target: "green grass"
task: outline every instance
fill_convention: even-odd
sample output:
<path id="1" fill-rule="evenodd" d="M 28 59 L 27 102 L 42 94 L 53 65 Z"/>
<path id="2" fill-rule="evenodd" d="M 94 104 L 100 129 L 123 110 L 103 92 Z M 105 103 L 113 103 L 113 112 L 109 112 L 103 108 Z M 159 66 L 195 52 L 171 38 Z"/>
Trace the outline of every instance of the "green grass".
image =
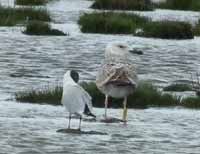
<path id="1" fill-rule="evenodd" d="M 196 97 L 190 97 L 183 99 L 181 104 L 182 104 L 183 107 L 196 109 L 200 108 L 200 96 Z"/>
<path id="2" fill-rule="evenodd" d="M 147 10 L 145 11 L 153 10 L 153 6 L 150 0 L 95 0 L 92 6 L 91 7 L 95 9 L 99 9 L 114 10 L 138 10 L 143 11 Z"/>
<path id="3" fill-rule="evenodd" d="M 33 89 L 31 89 L 27 91 L 23 91 L 15 93 L 15 99 L 20 102 L 28 102 L 33 103 L 46 104 L 57 105 L 61 105 L 60 101 L 62 96 L 62 87 L 56 86 L 54 87 L 45 87 L 41 89 L 37 90 Z"/>
<path id="4" fill-rule="evenodd" d="M 47 21 L 51 21 L 51 19 L 49 13 L 46 9 L 38 8 L 9 8 L 1 7 L 0 5 L 0 26 L 14 26 L 18 24 L 24 24 L 27 19 L 30 20 L 36 20 Z"/>
<path id="5" fill-rule="evenodd" d="M 37 5 L 45 5 L 47 2 L 47 0 L 15 0 L 15 4 L 18 5 L 32 5 L 30 6 Z"/>
<path id="6" fill-rule="evenodd" d="M 176 106 L 180 104 L 180 99 L 176 97 L 169 94 L 163 94 L 159 91 L 152 84 L 146 83 L 140 83 L 137 89 L 134 94 L 128 97 L 128 107 L 131 108 L 138 108 L 159 107 L 169 107 Z M 21 92 L 17 92 L 15 95 L 16 100 L 20 102 L 26 102 L 44 104 L 60 105 L 60 102 L 62 94 L 62 88 L 57 86 L 53 88 L 47 87 L 43 89 L 39 90 L 26 90 Z M 91 95 L 94 107 L 104 107 L 104 96 L 97 88 L 95 84 L 96 83 L 90 82 L 92 83 L 81 83 L 82 87 Z M 110 98 L 109 103 L 109 107 L 116 108 L 121 108 L 122 106 L 122 99 L 118 99 Z"/>
<path id="7" fill-rule="evenodd" d="M 32 22 L 28 22 L 27 26 L 26 24 L 26 28 L 24 32 L 24 33 L 28 35 L 48 35 L 65 36 L 66 34 L 61 31 L 56 29 L 52 29 L 50 25 L 47 23 L 39 21 L 30 21 Z"/>
<path id="8" fill-rule="evenodd" d="M 192 91 L 192 86 L 188 84 L 182 84 L 174 83 L 176 84 L 172 84 L 163 88 L 163 91 L 170 91 L 181 92 L 188 91 Z"/>
<path id="9" fill-rule="evenodd" d="M 193 39 L 194 37 L 194 36 L 193 32 L 192 27 L 189 23 L 176 21 L 156 21 L 154 22 L 150 22 L 146 23 L 143 27 L 143 32 L 137 35 L 140 35 L 138 36 L 149 37 L 165 39 Z"/>
<path id="10" fill-rule="evenodd" d="M 200 36 L 200 19 L 197 24 L 195 26 L 193 30 L 194 30 L 194 34 L 197 36 Z"/>
<path id="11" fill-rule="evenodd" d="M 149 83 L 147 83 L 143 82 L 145 83 L 140 83 L 137 89 L 133 95 L 129 96 L 129 104 L 128 106 L 136 108 L 140 108 L 155 107 L 169 107 L 178 105 L 180 100 L 176 97 L 169 94 L 161 94 L 163 93 L 156 88 L 156 87 Z"/>
<path id="12" fill-rule="evenodd" d="M 154 22 L 147 18 L 134 14 L 117 13 L 109 12 L 105 12 L 101 13 L 95 13 L 87 14 L 87 13 L 81 16 L 78 22 L 80 26 L 82 32 L 87 33 L 93 33 L 114 34 L 132 34 L 137 36 L 146 37 L 158 38 L 167 39 L 192 39 L 194 36 L 193 30 L 192 26 L 188 23 L 176 21 L 158 21 Z M 142 31 L 138 33 L 136 33 L 137 29 L 141 29 Z"/>
<path id="13" fill-rule="evenodd" d="M 200 88 L 197 92 L 196 90 L 196 94 L 199 98 L 200 96 Z"/>
<path id="14" fill-rule="evenodd" d="M 104 12 L 102 13 L 96 13 L 88 14 L 86 13 L 82 16 L 80 18 L 78 22 L 81 28 L 81 31 L 85 33 L 96 33 L 115 34 L 134 34 L 136 29 L 141 25 L 145 23 L 149 19 L 135 15 L 130 15 L 123 13 Z"/>
<path id="15" fill-rule="evenodd" d="M 196 11 L 200 11 L 200 1 L 198 0 L 166 0 L 166 2 L 162 2 L 156 5 L 156 7 L 164 9 L 180 10 L 189 10 Z"/>

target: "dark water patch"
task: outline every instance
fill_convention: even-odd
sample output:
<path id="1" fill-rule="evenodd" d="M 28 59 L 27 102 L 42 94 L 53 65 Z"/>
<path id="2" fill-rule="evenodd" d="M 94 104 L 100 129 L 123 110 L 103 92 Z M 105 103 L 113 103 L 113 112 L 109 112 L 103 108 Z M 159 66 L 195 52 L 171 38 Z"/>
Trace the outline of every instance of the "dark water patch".
<path id="1" fill-rule="evenodd" d="M 107 133 L 94 131 L 83 131 L 75 129 L 60 129 L 56 131 L 59 133 L 73 134 L 82 135 L 109 135 Z"/>

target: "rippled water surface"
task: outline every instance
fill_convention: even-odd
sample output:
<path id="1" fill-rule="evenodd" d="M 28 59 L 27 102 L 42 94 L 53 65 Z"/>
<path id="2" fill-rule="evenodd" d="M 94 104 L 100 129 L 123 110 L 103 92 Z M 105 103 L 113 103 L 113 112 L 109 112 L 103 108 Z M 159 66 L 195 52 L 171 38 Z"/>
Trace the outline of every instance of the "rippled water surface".
<path id="1" fill-rule="evenodd" d="M 138 72 L 140 79 L 151 80 L 158 85 L 162 86 L 174 81 L 191 81 L 191 73 L 200 72 L 200 37 L 190 40 L 166 40 L 135 37 L 128 35 L 112 35 L 90 34 L 82 34 L 77 23 L 79 16 L 85 12 L 91 12 L 90 6 L 92 2 L 85 0 L 60 0 L 49 3 L 47 6 L 53 18 L 52 26 L 70 34 L 70 36 L 60 37 L 32 36 L 28 36 L 21 33 L 24 27 L 0 27 L 0 154 L 53 153 L 99 153 L 189 153 L 199 153 L 200 134 L 199 130 L 200 112 L 195 110 L 175 109 L 161 109 L 129 110 L 129 121 L 127 126 L 120 124 L 108 124 L 83 122 L 83 130 L 94 130 L 109 133 L 105 136 L 91 135 L 67 135 L 56 133 L 56 129 L 65 128 L 67 124 L 66 115 L 63 108 L 45 105 L 18 104 L 14 101 L 7 101 L 8 98 L 12 98 L 14 93 L 19 90 L 35 87 L 41 87 L 48 84 L 52 85 L 62 81 L 62 77 L 66 70 L 71 68 L 79 70 L 82 80 L 94 80 L 98 68 L 104 55 L 104 48 L 108 42 L 117 41 L 122 41 L 126 42 L 133 48 L 139 49 L 143 51 L 145 55 L 139 56 L 132 55 L 131 59 L 137 66 Z M 154 20 L 170 19 L 173 20 L 188 21 L 194 24 L 200 17 L 200 12 L 157 10 L 153 12 L 135 12 L 150 17 Z M 121 110 L 111 110 L 110 114 L 120 118 Z M 1 0 L 3 5 L 11 5 L 13 1 Z M 98 115 L 103 114 L 103 110 L 99 109 L 94 109 Z M 75 120 L 72 125 L 75 127 L 79 122 Z"/>
<path id="2" fill-rule="evenodd" d="M 82 129 L 86 131 L 92 130 L 109 133 L 103 136 L 97 135 L 76 135 L 56 133 L 56 130 L 67 127 L 66 113 L 62 107 L 58 107 L 43 105 L 17 104 L 13 102 L 1 102 L 0 107 L 4 109 L 0 113 L 0 145 L 1 153 L 9 153 L 25 154 L 32 153 L 36 154 L 41 153 L 50 153 L 55 154 L 68 153 L 75 153 L 79 154 L 86 153 L 120 153 L 153 153 L 157 154 L 164 153 L 177 153 L 198 154 L 200 150 L 199 144 L 200 140 L 200 132 L 199 128 L 200 118 L 200 112 L 196 111 L 181 109 L 157 109 L 135 110 L 129 110 L 129 118 L 128 125 L 118 124 L 120 123 L 112 124 L 97 123 L 87 122 L 83 122 Z M 121 117 L 121 110 L 109 110 L 109 114 L 116 117 Z M 102 109 L 94 109 L 95 113 L 98 115 L 104 114 Z M 76 128 L 78 125 L 78 120 L 73 120 L 72 127 Z"/>

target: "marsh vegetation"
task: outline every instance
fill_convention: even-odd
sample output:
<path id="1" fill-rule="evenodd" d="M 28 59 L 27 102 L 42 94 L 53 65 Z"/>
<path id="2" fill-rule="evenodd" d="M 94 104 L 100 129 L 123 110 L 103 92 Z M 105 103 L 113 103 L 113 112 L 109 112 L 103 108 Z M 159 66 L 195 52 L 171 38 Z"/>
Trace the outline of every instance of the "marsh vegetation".
<path id="1" fill-rule="evenodd" d="M 200 102 L 198 102 L 200 98 L 198 97 L 191 97 L 185 98 L 182 100 L 178 97 L 174 95 L 165 93 L 163 93 L 150 83 L 148 82 L 141 82 L 136 90 L 133 94 L 128 97 L 128 104 L 127 104 L 129 108 L 138 108 L 159 107 L 172 107 L 179 106 L 191 108 L 200 108 Z M 17 92 L 15 95 L 16 100 L 20 102 L 35 103 L 44 104 L 61 105 L 60 100 L 61 102 L 62 92 L 62 87 L 60 86 L 56 86 L 54 87 L 46 87 L 39 90 L 34 90 L 34 89 Z M 105 96 L 100 92 L 96 86 L 96 84 L 92 82 L 88 83 L 84 82 L 80 84 L 80 85 L 91 95 L 94 108 L 95 107 L 100 107 L 100 108 L 104 107 L 104 100 Z M 122 106 L 122 99 L 118 99 L 110 98 L 109 105 L 109 107 L 114 108 L 121 108 Z"/>
<path id="2" fill-rule="evenodd" d="M 156 2 L 151 2 L 151 0 L 94 0 L 94 2 L 91 7 L 92 8 L 96 9 L 111 10 L 134 10 L 145 11 L 149 11 L 153 10 L 157 8 L 163 9 L 180 10 L 184 10 L 199 11 L 200 9 L 200 1 L 198 0 L 170 0 L 162 1 L 155 3 Z"/>
<path id="3" fill-rule="evenodd" d="M 48 0 L 15 0 L 15 4 L 18 5 L 25 5 L 32 6 L 37 5 L 35 6 L 40 5 L 45 5 L 46 4 Z"/>
<path id="4" fill-rule="evenodd" d="M 28 102 L 32 103 L 45 104 L 60 105 L 60 101 L 62 96 L 62 87 L 58 86 L 52 87 L 46 86 L 41 89 L 37 90 L 33 89 L 31 89 L 27 91 L 23 91 L 15 93 L 15 97 L 17 101 L 22 102 Z"/>
<path id="5" fill-rule="evenodd" d="M 158 3 L 157 6 L 155 3 L 155 7 L 163 9 L 181 10 L 186 10 L 199 11 L 200 9 L 200 1 L 198 0 L 166 0 L 166 1 Z"/>
<path id="6" fill-rule="evenodd" d="M 194 38 L 194 34 L 192 26 L 189 23 L 177 21 L 152 21 L 152 20 L 145 17 L 140 16 L 136 14 L 117 13 L 111 12 L 104 12 L 102 13 L 92 13 L 90 14 L 86 13 L 80 17 L 79 21 L 78 22 L 80 26 L 82 32 L 87 33 L 93 33 L 114 34 L 130 34 L 143 37 L 149 37 L 167 39 L 190 39 Z"/>
<path id="7" fill-rule="evenodd" d="M 131 10 L 148 11 L 153 10 L 153 6 L 150 0 L 95 0 L 92 6 L 91 7 L 95 9 L 99 9 L 116 10 Z"/>
<path id="8" fill-rule="evenodd" d="M 85 33 L 87 32 L 90 33 L 96 33 L 115 34 L 134 34 L 136 29 L 140 27 L 142 25 L 146 23 L 148 19 L 144 17 L 139 16 L 134 14 L 130 15 L 125 13 L 103 12 L 104 13 L 92 13 L 90 14 L 86 13 L 82 16 L 80 18 L 78 22 L 81 28 L 81 31 Z"/>
<path id="9" fill-rule="evenodd" d="M 48 11 L 46 9 L 38 8 L 16 8 L 4 7 L 0 6 L 0 26 L 14 26 L 18 24 L 23 24 L 27 22 L 27 20 L 29 21 L 34 20 L 47 21 L 51 21 L 51 18 Z"/>
<path id="10" fill-rule="evenodd" d="M 193 90 L 193 89 L 191 85 L 189 84 L 184 84 L 174 83 L 172 84 L 171 84 L 163 88 L 163 91 L 173 91 L 176 92 L 174 91 L 178 92 L 191 91 Z"/>
<path id="11" fill-rule="evenodd" d="M 194 30 L 194 34 L 197 36 L 200 36 L 200 19 L 195 26 L 193 30 Z"/>
<path id="12" fill-rule="evenodd" d="M 142 27 L 142 32 L 138 34 L 139 36 L 148 37 L 158 38 L 165 39 L 193 39 L 194 37 L 194 35 L 192 27 L 189 23 L 177 21 L 151 21 L 153 22 L 148 22 L 144 25 Z"/>
<path id="13" fill-rule="evenodd" d="M 26 28 L 24 32 L 25 34 L 32 35 L 48 35 L 61 36 L 65 36 L 66 34 L 59 30 L 55 29 L 53 29 L 49 23 L 47 23 L 40 21 L 31 21 L 27 23 Z"/>

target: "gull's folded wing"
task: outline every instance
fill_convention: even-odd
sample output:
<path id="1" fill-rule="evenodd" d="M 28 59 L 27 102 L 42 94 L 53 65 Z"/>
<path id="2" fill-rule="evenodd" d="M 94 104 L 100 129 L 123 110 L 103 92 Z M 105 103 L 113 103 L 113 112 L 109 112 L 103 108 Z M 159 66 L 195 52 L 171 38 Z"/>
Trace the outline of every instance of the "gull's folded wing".
<path id="1" fill-rule="evenodd" d="M 137 78 L 136 70 L 134 66 L 134 65 L 127 63 L 105 63 L 101 68 L 98 73 L 96 80 L 96 83 L 98 87 L 100 87 L 110 82 L 120 81 L 121 82 L 128 83 L 130 82 L 131 84 L 136 85 L 138 79 Z"/>
<path id="2" fill-rule="evenodd" d="M 91 112 L 92 110 L 92 103 L 90 95 L 81 87 L 78 85 L 69 85 L 65 87 L 64 88 L 62 98 L 62 103 L 66 108 L 69 111 L 71 111 L 71 113 L 76 113 L 76 112 L 80 113 L 84 113 L 83 112 L 86 104 Z"/>

